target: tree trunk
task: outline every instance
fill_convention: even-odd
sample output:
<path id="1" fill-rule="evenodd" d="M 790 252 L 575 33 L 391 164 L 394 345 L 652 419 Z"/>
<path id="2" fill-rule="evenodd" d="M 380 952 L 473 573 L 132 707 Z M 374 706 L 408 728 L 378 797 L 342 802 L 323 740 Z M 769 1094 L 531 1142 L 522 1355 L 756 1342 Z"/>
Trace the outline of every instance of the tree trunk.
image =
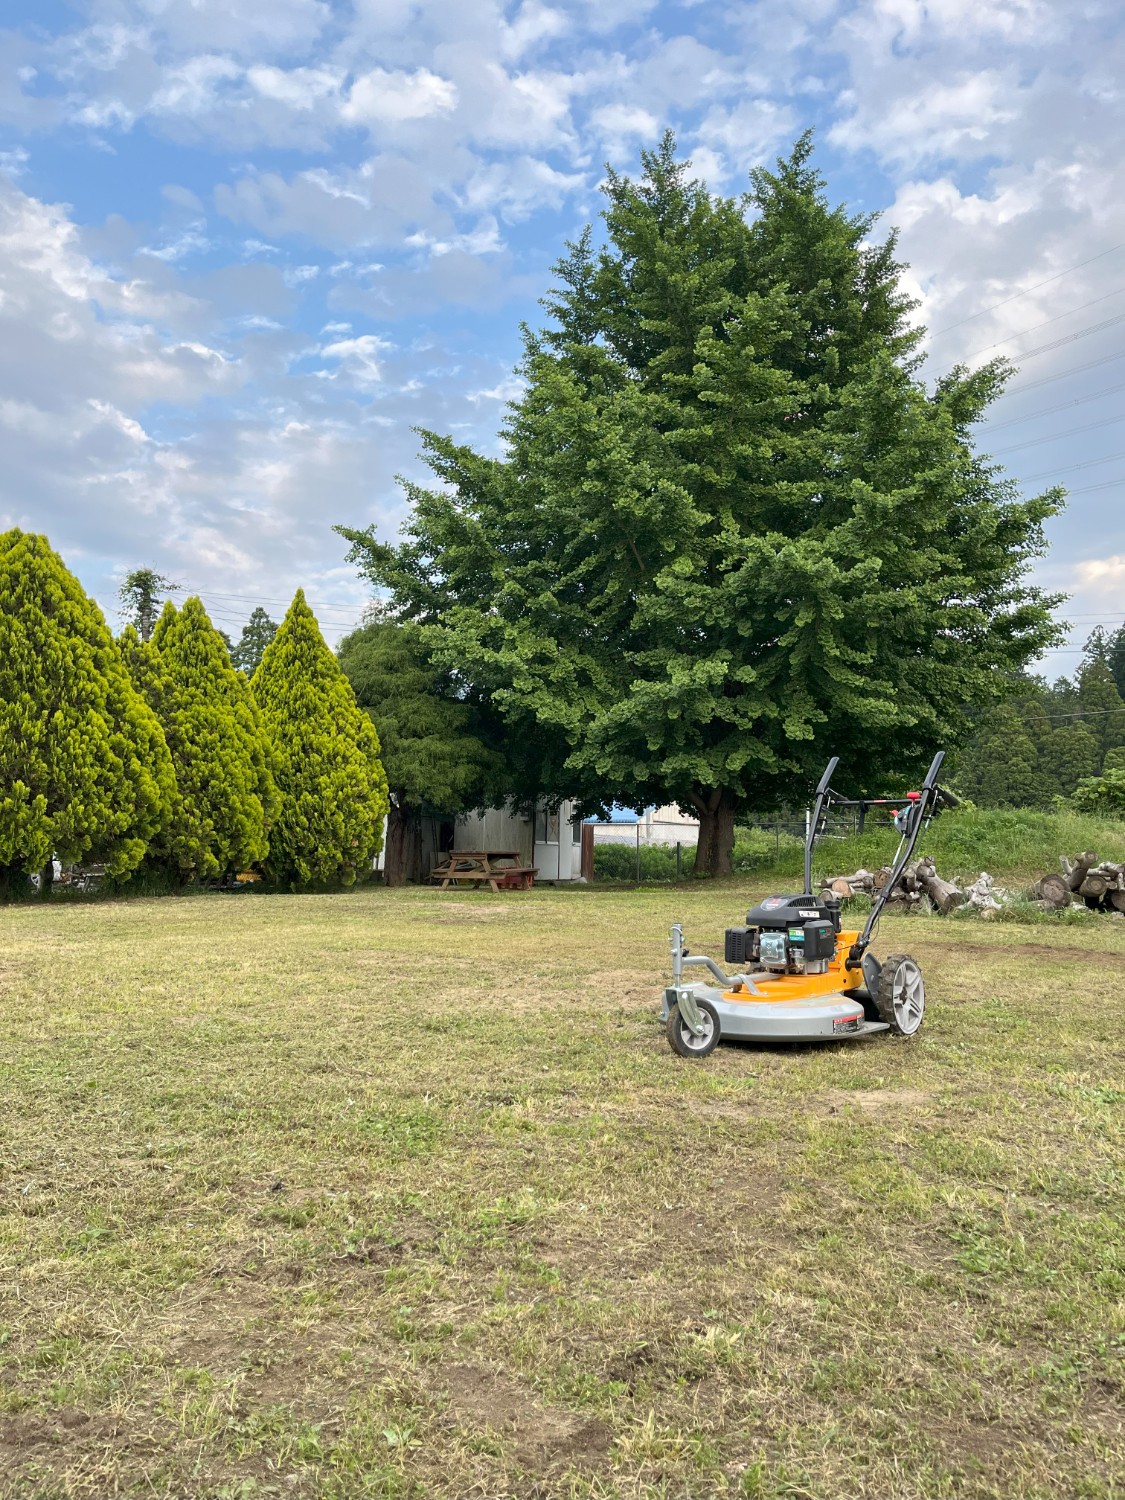
<path id="1" fill-rule="evenodd" d="M 1060 875 L 1047 874 L 1032 887 L 1029 893 L 1031 899 L 1044 902 L 1054 909 L 1062 909 L 1070 904 L 1072 893 L 1067 881 Z"/>
<path id="2" fill-rule="evenodd" d="M 388 817 L 386 846 L 384 860 L 384 883 L 388 886 L 399 886 L 419 877 L 420 860 L 418 821 L 412 809 L 392 802 Z"/>
<path id="3" fill-rule="evenodd" d="M 1066 882 L 1071 891 L 1078 891 L 1090 870 L 1097 864 L 1097 853 L 1090 851 L 1076 855 L 1065 876 Z"/>
<path id="4" fill-rule="evenodd" d="M 52 855 L 46 863 L 40 873 L 39 893 L 41 897 L 50 897 L 54 881 L 54 860 Z"/>
<path id="5" fill-rule="evenodd" d="M 931 863 L 924 861 L 918 867 L 918 881 L 922 888 L 944 916 L 967 900 L 964 893 L 955 885 L 941 878 Z"/>
<path id="6" fill-rule="evenodd" d="M 731 874 L 736 810 L 734 797 L 729 791 L 715 789 L 693 800 L 700 818 L 695 865 L 695 875 L 713 877 Z"/>

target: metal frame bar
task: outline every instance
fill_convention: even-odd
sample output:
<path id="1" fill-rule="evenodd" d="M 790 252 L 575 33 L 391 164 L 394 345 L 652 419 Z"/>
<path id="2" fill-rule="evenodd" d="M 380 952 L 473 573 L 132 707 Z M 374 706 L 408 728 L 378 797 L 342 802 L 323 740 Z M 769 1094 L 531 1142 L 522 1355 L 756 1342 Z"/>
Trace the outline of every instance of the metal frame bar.
<path id="1" fill-rule="evenodd" d="M 911 820 L 903 837 L 887 883 L 877 895 L 860 936 L 850 951 L 850 959 L 854 962 L 860 961 L 872 938 L 882 912 L 912 856 L 922 830 L 929 823 L 941 800 L 947 796 L 938 785 L 937 781 L 945 756 L 945 751 L 937 751 L 926 775 L 919 798 L 912 805 Z"/>
<path id="2" fill-rule="evenodd" d="M 839 757 L 832 757 L 817 787 L 815 803 L 806 838 L 804 868 L 804 890 L 806 894 L 812 895 L 812 860 L 817 834 L 822 816 L 834 799 L 830 785 L 832 777 L 839 763 Z"/>

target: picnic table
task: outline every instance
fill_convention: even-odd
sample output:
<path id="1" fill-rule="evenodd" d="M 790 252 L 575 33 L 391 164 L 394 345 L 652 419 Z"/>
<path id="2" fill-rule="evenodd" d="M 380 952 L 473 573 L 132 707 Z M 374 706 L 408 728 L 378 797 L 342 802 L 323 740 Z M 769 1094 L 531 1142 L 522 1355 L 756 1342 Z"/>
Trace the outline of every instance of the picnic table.
<path id="1" fill-rule="evenodd" d="M 451 851 L 431 873 L 431 880 L 441 884 L 441 889 L 447 889 L 452 885 L 471 885 L 475 889 L 486 883 L 497 894 L 501 888 L 526 890 L 532 887 L 538 869 L 523 865 L 518 851 Z"/>

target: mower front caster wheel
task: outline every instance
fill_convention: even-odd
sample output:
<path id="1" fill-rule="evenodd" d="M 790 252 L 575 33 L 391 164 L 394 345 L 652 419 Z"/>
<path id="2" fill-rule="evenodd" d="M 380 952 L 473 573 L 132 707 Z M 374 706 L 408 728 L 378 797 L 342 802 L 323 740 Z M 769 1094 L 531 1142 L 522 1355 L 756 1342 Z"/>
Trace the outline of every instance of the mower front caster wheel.
<path id="1" fill-rule="evenodd" d="M 923 977 L 917 961 L 907 954 L 896 954 L 887 958 L 881 968 L 875 1001 L 880 1018 L 888 1023 L 893 1033 L 906 1036 L 916 1034 L 923 1022 L 925 1006 L 925 989 Z"/>
<path id="2" fill-rule="evenodd" d="M 704 1030 L 702 1036 L 696 1036 L 680 1015 L 678 1005 L 671 1005 L 666 1026 L 666 1035 L 672 1050 L 684 1058 L 697 1059 L 705 1057 L 713 1051 L 720 1039 L 720 1025 L 717 1013 L 709 1001 L 701 1000 L 697 1002 Z"/>

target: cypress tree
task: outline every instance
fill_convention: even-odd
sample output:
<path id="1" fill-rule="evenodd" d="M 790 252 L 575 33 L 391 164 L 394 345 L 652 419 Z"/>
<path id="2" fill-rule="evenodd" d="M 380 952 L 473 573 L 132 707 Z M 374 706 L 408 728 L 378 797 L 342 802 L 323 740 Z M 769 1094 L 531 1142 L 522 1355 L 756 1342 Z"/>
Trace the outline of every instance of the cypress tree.
<path id="1" fill-rule="evenodd" d="M 449 817 L 496 799 L 495 783 L 503 764 L 484 736 L 494 727 L 476 705 L 459 697 L 453 674 L 434 667 L 423 646 L 419 626 L 374 620 L 349 635 L 338 645 L 338 658 L 356 696 L 376 726 L 389 787 L 390 805 L 383 879 L 392 886 L 421 875 L 421 838 L 423 817 Z"/>
<path id="2" fill-rule="evenodd" d="M 295 884 L 330 882 L 353 883 L 382 847 L 384 822 L 389 805 L 386 775 L 381 762 L 378 736 L 370 719 L 360 710 L 349 682 L 321 635 L 315 618 L 300 589 L 250 684 L 276 751 L 276 773 L 284 802 L 272 836 L 266 873 L 279 882 Z"/>
<path id="3" fill-rule="evenodd" d="M 169 818 L 175 788 L 171 759 L 157 718 L 136 691 L 101 612 L 44 537 L 13 530 L 0 534 L 0 873 L 9 878 L 44 867 L 54 852 L 62 861 L 103 860 L 112 876 L 125 876 L 140 864 L 150 840 Z"/>
<path id="4" fill-rule="evenodd" d="M 124 648 L 136 686 L 143 692 L 162 723 L 176 771 L 177 789 L 172 820 L 152 851 L 159 862 L 184 875 L 213 877 L 263 861 L 269 846 L 269 830 L 278 810 L 278 792 L 270 767 L 271 754 L 258 711 L 246 684 L 230 665 L 225 647 L 198 598 L 192 597 L 179 612 L 170 601 L 165 606 L 149 646 L 130 630 L 124 636 Z"/>

